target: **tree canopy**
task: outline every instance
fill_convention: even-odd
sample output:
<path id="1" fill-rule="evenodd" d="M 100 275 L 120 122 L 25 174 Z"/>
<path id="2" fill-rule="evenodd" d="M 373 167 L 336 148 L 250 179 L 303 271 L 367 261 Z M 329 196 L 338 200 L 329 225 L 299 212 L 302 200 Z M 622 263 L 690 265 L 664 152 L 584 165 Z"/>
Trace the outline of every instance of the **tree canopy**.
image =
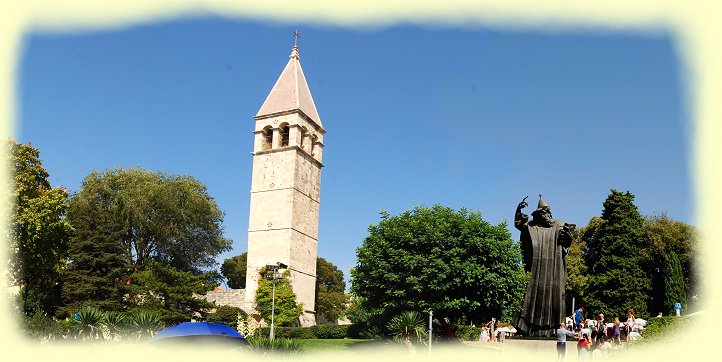
<path id="1" fill-rule="evenodd" d="M 345 285 L 343 272 L 336 266 L 323 258 L 318 257 L 316 267 L 316 284 L 315 307 L 317 316 L 329 322 L 333 322 L 345 315 L 348 298 L 345 292 Z"/>
<path id="2" fill-rule="evenodd" d="M 34 310 L 53 314 L 60 300 L 61 271 L 67 254 L 67 241 L 72 228 L 65 218 L 68 195 L 64 188 L 51 188 L 48 173 L 43 167 L 39 155 L 39 150 L 29 145 L 21 144 L 9 139 L 6 144 L 8 148 L 12 175 L 11 194 L 13 204 L 9 238 L 10 276 L 13 281 L 23 286 L 22 308 L 25 313 L 30 313 Z M 29 296 L 32 296 L 33 303 L 28 304 Z"/>
<path id="3" fill-rule="evenodd" d="M 244 289 L 246 286 L 247 253 L 247 251 L 241 254 L 224 260 L 221 267 L 221 274 L 226 279 L 228 287 L 234 289 Z"/>
<path id="4" fill-rule="evenodd" d="M 587 309 L 610 316 L 625 316 L 627 309 L 633 309 L 638 316 L 649 316 L 648 306 L 650 301 L 651 281 L 646 272 L 647 268 L 643 254 L 644 250 L 648 244 L 644 229 L 644 221 L 633 202 L 635 197 L 629 192 L 622 193 L 616 190 L 612 190 L 603 204 L 603 211 L 601 217 L 594 221 L 593 227 L 587 227 L 583 236 L 587 246 L 584 257 L 587 263 L 589 275 L 589 281 L 585 301 Z"/>
<path id="5" fill-rule="evenodd" d="M 528 277 L 521 267 L 521 254 L 518 243 L 513 242 L 505 223 L 494 226 L 483 220 L 478 212 L 469 212 L 463 208 L 457 212 L 450 208 L 437 205 L 430 208 L 416 207 L 397 216 L 390 216 L 383 210 L 379 224 L 369 226 L 369 234 L 357 250 L 357 265 L 351 272 L 352 293 L 356 307 L 362 308 L 376 326 L 385 326 L 392 317 L 404 311 L 424 311 L 433 310 L 435 315 L 458 321 L 463 319 L 480 322 L 496 317 L 502 320 L 510 320 L 523 295 Z"/>
<path id="6" fill-rule="evenodd" d="M 203 184 L 191 177 L 166 174 L 139 169 L 115 169 L 102 172 L 93 172 L 84 179 L 80 191 L 72 196 L 68 216 L 75 228 L 70 241 L 66 283 L 63 291 L 66 313 L 86 305 L 114 310 L 133 308 L 134 304 L 127 301 L 128 287 L 133 286 L 135 295 L 153 291 L 159 293 L 181 286 L 167 280 L 167 276 L 178 277 L 186 281 L 203 284 L 203 288 L 192 289 L 194 294 L 205 288 L 209 289 L 218 276 L 212 268 L 217 255 L 230 248 L 230 241 L 222 236 L 223 215 Z M 182 291 L 166 292 L 173 297 L 158 304 L 164 308 L 174 308 L 162 317 L 168 321 L 184 313 L 190 318 L 189 310 L 195 310 L 197 302 L 189 300 L 190 292 L 183 288 Z M 139 286 L 146 287 L 144 291 L 137 290 Z"/>
<path id="7" fill-rule="evenodd" d="M 230 249 L 231 241 L 222 236 L 222 227 L 223 215 L 204 185 L 193 177 L 167 174 L 138 169 L 115 169 L 102 172 L 93 172 L 84 179 L 80 192 L 75 197 L 79 213 L 92 213 L 101 208 L 109 208 L 110 215 L 102 227 L 119 236 L 122 243 L 127 264 L 138 272 L 149 258 L 162 261 L 177 269 L 185 271 L 202 272 L 215 265 L 215 257 L 222 252 Z"/>

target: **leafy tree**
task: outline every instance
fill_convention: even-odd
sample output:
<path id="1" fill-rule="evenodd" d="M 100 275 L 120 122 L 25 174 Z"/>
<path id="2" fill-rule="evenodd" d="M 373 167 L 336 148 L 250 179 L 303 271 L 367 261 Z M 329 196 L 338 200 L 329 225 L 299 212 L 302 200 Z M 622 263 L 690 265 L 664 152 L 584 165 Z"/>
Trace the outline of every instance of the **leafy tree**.
<path id="1" fill-rule="evenodd" d="M 84 179 L 82 188 L 76 197 L 83 198 L 88 202 L 79 203 L 77 212 L 90 214 L 104 206 L 109 208 L 109 217 L 95 229 L 121 239 L 127 265 L 134 271 L 141 271 L 149 259 L 161 261 L 179 270 L 200 273 L 216 264 L 215 257 L 222 252 L 230 249 L 231 241 L 222 236 L 223 215 L 203 184 L 191 176 L 183 176 L 158 173 L 140 169 L 115 169 L 102 172 L 93 172 Z"/>
<path id="2" fill-rule="evenodd" d="M 144 270 L 131 275 L 134 285 L 132 297 L 132 302 L 136 304 L 139 310 L 147 310 L 155 314 L 168 325 L 177 324 L 192 319 L 195 315 L 206 316 L 206 310 L 214 307 L 211 303 L 196 296 L 204 295 L 215 287 L 215 274 L 209 273 L 198 275 L 191 272 L 179 270 L 168 264 L 159 261 L 149 260 Z"/>
<path id="3" fill-rule="evenodd" d="M 686 296 L 691 296 L 691 300 L 677 300 L 687 306 L 696 299 L 699 293 L 699 274 L 698 266 L 695 261 L 699 251 L 696 229 L 692 226 L 679 221 L 669 219 L 665 213 L 660 215 L 645 218 L 644 227 L 649 243 L 648 247 L 644 250 L 645 259 L 649 267 L 648 273 L 652 276 L 653 287 L 650 311 L 666 311 L 671 307 L 665 303 L 665 271 L 672 254 L 676 254 L 680 262 L 684 287 L 683 291 Z"/>
<path id="4" fill-rule="evenodd" d="M 10 139 L 6 142 L 12 172 L 11 197 L 13 202 L 9 239 L 10 275 L 12 281 L 22 285 L 22 310 L 28 315 L 37 310 L 53 314 L 59 302 L 59 297 L 62 268 L 67 254 L 67 240 L 72 228 L 65 218 L 68 195 L 64 188 L 51 188 L 48 178 L 49 174 L 42 166 L 38 150 L 30 145 L 19 144 Z M 28 303 L 30 296 L 33 303 Z"/>
<path id="5" fill-rule="evenodd" d="M 682 267 L 679 258 L 675 252 L 671 252 L 665 268 L 664 299 L 664 304 L 665 310 L 668 314 L 672 315 L 674 311 L 674 303 L 681 303 L 683 308 L 686 309 L 687 305 L 687 300 L 684 285 L 684 278 L 682 272 Z"/>
<path id="6" fill-rule="evenodd" d="M 316 287 L 315 302 L 317 315 L 328 321 L 334 321 L 345 315 L 346 307 L 348 301 L 348 297 L 345 293 L 345 285 L 343 272 L 337 266 L 322 258 L 318 257 L 316 267 Z M 221 272 L 226 279 L 230 288 L 238 289 L 245 288 L 247 253 L 244 253 L 225 260 L 222 265 Z"/>
<path id="7" fill-rule="evenodd" d="M 303 306 L 296 303 L 296 297 L 288 278 L 290 274 L 287 269 L 283 274 L 283 278 L 275 280 L 275 309 L 273 314 L 275 326 L 293 326 L 297 321 L 303 310 Z M 267 322 L 270 324 L 273 305 L 273 280 L 264 278 L 260 278 L 255 300 L 256 304 L 256 309 Z M 265 275 L 266 271 L 265 268 L 261 268 L 261 274 Z"/>
<path id="8" fill-rule="evenodd" d="M 603 204 L 604 208 L 600 219 L 594 220 L 595 226 L 587 229 L 583 237 L 587 245 L 584 257 L 587 261 L 589 273 L 589 281 L 585 300 L 587 308 L 595 313 L 603 313 L 607 316 L 625 316 L 627 309 L 634 309 L 638 316 L 648 315 L 648 304 L 650 300 L 651 280 L 647 274 L 643 251 L 647 247 L 648 243 L 643 226 L 644 220 L 633 203 L 634 197 L 629 191 L 623 193 L 612 189 L 610 194 Z"/>
<path id="9" fill-rule="evenodd" d="M 583 252 L 586 247 L 586 243 L 578 237 L 574 237 L 575 242 L 571 244 L 568 254 L 566 257 L 566 276 L 565 291 L 568 299 L 575 297 L 576 305 L 583 305 L 588 281 L 587 267 L 583 257 Z"/>
<path id="10" fill-rule="evenodd" d="M 494 226 L 483 220 L 478 212 L 469 212 L 464 209 L 457 212 L 449 208 L 436 205 L 431 208 L 417 207 L 392 218 L 383 210 L 381 223 L 369 226 L 369 234 L 357 251 L 357 265 L 352 271 L 352 292 L 356 297 L 354 301 L 374 325 L 385 327 L 391 318 L 407 310 L 424 311 L 433 310 L 435 315 L 456 320 L 463 319 L 481 321 L 496 317 L 509 321 L 523 296 L 527 277 L 521 266 L 521 255 L 518 243 L 513 242 L 505 223 Z"/>
<path id="11" fill-rule="evenodd" d="M 343 279 L 343 272 L 334 265 L 323 258 L 318 257 L 316 267 L 316 286 L 315 303 L 317 315 L 328 321 L 335 321 L 344 315 L 347 308 L 348 298 L 345 292 L 345 283 Z"/>
<path id="12" fill-rule="evenodd" d="M 229 288 L 236 289 L 244 289 L 246 286 L 247 253 L 247 252 L 241 254 L 224 260 L 224 261 L 221 267 L 221 273 L 226 280 Z"/>

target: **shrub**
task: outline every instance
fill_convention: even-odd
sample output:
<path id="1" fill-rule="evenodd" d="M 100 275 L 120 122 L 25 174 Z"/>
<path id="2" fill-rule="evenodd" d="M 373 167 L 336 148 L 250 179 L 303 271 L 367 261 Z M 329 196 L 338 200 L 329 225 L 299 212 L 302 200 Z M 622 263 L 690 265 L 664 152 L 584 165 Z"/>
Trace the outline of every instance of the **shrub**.
<path id="1" fill-rule="evenodd" d="M 214 312 L 207 315 L 206 320 L 208 322 L 225 324 L 235 329 L 237 328 L 238 324 L 239 314 L 244 320 L 247 316 L 247 313 L 240 308 L 231 306 L 224 305 L 217 308 Z"/>
<path id="2" fill-rule="evenodd" d="M 349 325 L 318 325 L 310 327 L 310 328 L 315 338 L 322 339 L 342 339 L 348 337 Z"/>
<path id="3" fill-rule="evenodd" d="M 311 339 L 315 338 L 315 337 L 311 329 L 307 327 L 275 327 L 274 334 L 276 338 L 301 339 Z M 265 327 L 260 329 L 260 336 L 269 337 L 270 327 Z"/>
<path id="4" fill-rule="evenodd" d="M 380 329 L 376 326 L 363 323 L 356 323 L 349 325 L 347 333 L 349 338 L 360 339 L 381 339 L 382 335 Z"/>
<path id="5" fill-rule="evenodd" d="M 458 338 L 463 341 L 474 341 L 478 340 L 482 332 L 482 328 L 473 326 L 465 325 L 456 325 L 452 327 L 453 334 Z"/>
<path id="6" fill-rule="evenodd" d="M 265 353 L 269 352 L 273 353 L 296 354 L 301 354 L 304 350 L 303 344 L 295 340 L 283 338 L 275 338 L 271 340 L 266 337 L 255 337 L 247 339 L 251 351 Z"/>

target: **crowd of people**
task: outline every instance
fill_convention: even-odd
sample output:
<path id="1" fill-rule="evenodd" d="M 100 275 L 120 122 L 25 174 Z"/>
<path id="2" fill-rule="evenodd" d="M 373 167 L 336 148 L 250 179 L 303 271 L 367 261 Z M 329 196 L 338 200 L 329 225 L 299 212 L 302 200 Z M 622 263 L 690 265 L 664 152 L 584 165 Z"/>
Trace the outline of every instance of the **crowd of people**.
<path id="1" fill-rule="evenodd" d="M 643 328 L 647 321 L 636 318 L 632 309 L 628 310 L 625 321 L 621 323 L 619 317 L 614 317 L 610 323 L 603 314 L 599 314 L 594 320 L 584 318 L 584 308 L 580 307 L 572 316 L 566 318 L 566 323 L 562 323 L 556 333 L 557 339 L 557 347 L 560 360 L 563 359 L 566 348 L 565 345 L 567 335 L 577 339 L 577 348 L 579 355 L 579 359 L 587 359 L 591 354 L 593 358 L 605 355 L 608 350 L 620 346 L 622 342 L 632 341 L 640 337 L 639 329 Z"/>

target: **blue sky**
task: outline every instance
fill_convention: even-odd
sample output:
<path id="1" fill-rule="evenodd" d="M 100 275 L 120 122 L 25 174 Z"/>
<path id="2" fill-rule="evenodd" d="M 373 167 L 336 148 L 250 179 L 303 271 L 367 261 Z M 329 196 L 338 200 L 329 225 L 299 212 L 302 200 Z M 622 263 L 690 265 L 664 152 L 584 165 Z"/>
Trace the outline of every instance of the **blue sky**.
<path id="1" fill-rule="evenodd" d="M 171 173 L 192 175 L 204 183 L 225 214 L 225 235 L 234 240 L 232 251 L 218 257 L 219 261 L 246 250 L 253 140 L 253 118 L 288 60 L 296 27 L 303 33 L 299 43 L 302 66 L 326 131 L 321 191 L 319 254 L 348 272 L 370 224 L 378 222 L 381 208 L 395 215 L 416 205 L 443 205 L 480 211 L 484 219 L 495 224 L 511 220 L 516 204 L 528 194 L 533 207 L 540 192 L 551 205 L 555 217 L 583 226 L 602 211 L 602 203 L 612 188 L 631 191 L 642 214 L 649 215 L 665 212 L 672 218 L 694 224 L 694 204 L 690 173 L 690 124 L 681 66 L 672 36 L 664 32 L 627 33 L 584 30 L 560 32 L 513 31 L 499 28 L 404 25 L 373 29 L 356 29 L 306 24 L 269 23 L 213 17 L 195 17 L 125 28 L 73 33 L 27 33 L 17 73 L 20 124 L 15 138 L 38 147 L 52 183 L 77 192 L 84 177 L 93 170 L 134 166 Z"/>

